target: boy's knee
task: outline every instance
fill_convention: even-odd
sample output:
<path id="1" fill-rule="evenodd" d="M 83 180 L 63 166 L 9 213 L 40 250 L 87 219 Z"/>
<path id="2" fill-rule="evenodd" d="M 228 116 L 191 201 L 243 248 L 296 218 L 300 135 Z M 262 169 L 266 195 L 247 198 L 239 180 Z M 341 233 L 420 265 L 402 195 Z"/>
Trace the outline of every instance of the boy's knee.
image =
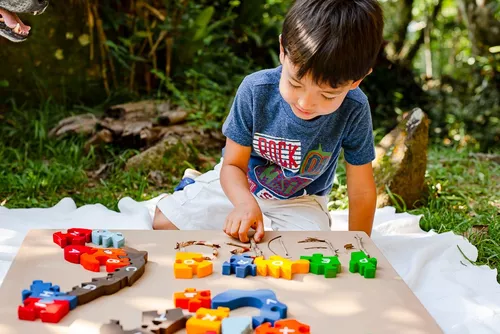
<path id="1" fill-rule="evenodd" d="M 166 217 L 158 207 L 156 207 L 155 215 L 153 221 L 153 229 L 156 230 L 178 230 L 178 228 L 167 218 Z"/>

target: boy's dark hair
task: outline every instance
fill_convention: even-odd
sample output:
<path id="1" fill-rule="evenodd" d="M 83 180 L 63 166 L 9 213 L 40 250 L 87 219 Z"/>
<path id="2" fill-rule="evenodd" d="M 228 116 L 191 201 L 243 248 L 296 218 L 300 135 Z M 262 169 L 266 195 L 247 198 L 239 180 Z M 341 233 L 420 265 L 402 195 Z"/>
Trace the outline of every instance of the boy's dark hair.
<path id="1" fill-rule="evenodd" d="M 383 40 L 383 29 L 384 25 L 382 9 L 376 0 L 296 0 L 294 4 L 289 11 L 284 21 L 281 39 L 285 54 L 298 69 L 297 75 L 299 79 L 310 72 L 316 84 L 329 84 L 333 89 L 351 80 L 356 81 L 363 78 L 373 66 L 381 48 Z"/>

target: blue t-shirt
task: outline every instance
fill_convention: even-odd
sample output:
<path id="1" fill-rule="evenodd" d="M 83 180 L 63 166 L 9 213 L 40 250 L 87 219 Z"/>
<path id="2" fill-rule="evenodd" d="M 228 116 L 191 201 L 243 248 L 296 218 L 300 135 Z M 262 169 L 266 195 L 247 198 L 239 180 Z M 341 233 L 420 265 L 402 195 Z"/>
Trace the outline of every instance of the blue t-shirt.
<path id="1" fill-rule="evenodd" d="M 341 106 L 335 112 L 309 120 L 303 120 L 295 116 L 290 106 L 282 97 L 279 91 L 279 84 L 282 66 L 272 69 L 259 71 L 245 77 L 238 89 L 229 114 L 222 128 L 223 134 L 240 145 L 252 147 L 247 176 L 251 192 L 262 199 L 284 199 L 307 195 L 323 196 L 329 194 L 333 183 L 339 155 L 343 148 L 345 160 L 353 165 L 361 165 L 371 162 L 375 157 L 371 115 L 367 97 L 359 88 L 349 91 Z"/>

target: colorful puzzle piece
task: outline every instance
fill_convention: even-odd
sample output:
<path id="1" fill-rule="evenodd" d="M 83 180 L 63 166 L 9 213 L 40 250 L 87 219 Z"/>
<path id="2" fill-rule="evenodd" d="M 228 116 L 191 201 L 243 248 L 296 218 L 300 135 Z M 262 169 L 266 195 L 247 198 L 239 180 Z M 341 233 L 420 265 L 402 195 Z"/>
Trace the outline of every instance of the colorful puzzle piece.
<path id="1" fill-rule="evenodd" d="M 206 290 L 198 291 L 194 288 L 187 288 L 184 292 L 180 292 L 174 293 L 174 301 L 175 307 L 186 309 L 190 312 L 195 312 L 202 307 L 207 308 L 211 308 L 211 294 L 210 290 Z"/>
<path id="2" fill-rule="evenodd" d="M 199 278 L 205 277 L 212 274 L 213 270 L 213 263 L 210 261 L 204 259 L 202 254 L 197 253 L 183 252 L 177 252 L 176 255 L 176 259 L 174 265 L 174 274 L 175 278 L 179 278 L 192 279 L 194 274 Z"/>
<path id="3" fill-rule="evenodd" d="M 377 259 L 372 257 L 369 258 L 363 251 L 351 252 L 351 259 L 349 263 L 349 271 L 353 273 L 358 272 L 366 278 L 374 278 L 376 274 L 377 263 Z"/>
<path id="4" fill-rule="evenodd" d="M 280 320 L 275 322 L 274 327 L 269 323 L 267 322 L 263 324 L 256 328 L 255 334 L 292 334 L 290 333 L 311 334 L 310 327 L 311 326 L 301 323 L 294 319 L 286 319 Z"/>
<path id="5" fill-rule="evenodd" d="M 257 274 L 263 276 L 271 276 L 275 278 L 283 278 L 291 280 L 293 274 L 302 273 L 309 273 L 310 264 L 308 260 L 298 260 L 292 261 L 279 256 L 271 256 L 268 260 L 264 260 L 263 257 L 257 257 L 254 261 L 257 267 Z"/>
<path id="6" fill-rule="evenodd" d="M 111 232 L 107 230 L 103 230 L 99 229 L 100 230 L 93 230 L 91 238 L 92 238 L 92 243 L 96 245 L 101 245 L 104 247 L 108 247 L 119 248 L 125 245 L 125 239 L 122 233 L 118 232 Z"/>
<path id="7" fill-rule="evenodd" d="M 227 275 L 236 274 L 236 277 L 244 278 L 248 275 L 256 276 L 257 272 L 257 267 L 254 263 L 254 261 L 252 257 L 248 255 L 232 255 L 229 262 L 227 261 L 224 262 L 222 268 L 222 274 Z"/>
<path id="8" fill-rule="evenodd" d="M 80 259 L 82 254 L 87 253 L 91 254 L 98 250 L 95 248 L 89 247 L 82 245 L 69 245 L 65 247 L 64 248 L 64 256 L 65 260 L 72 263 L 78 264 L 80 263 Z"/>
<path id="9" fill-rule="evenodd" d="M 57 244 L 62 248 L 66 247 L 68 245 L 85 245 L 85 243 L 90 242 L 91 238 L 92 230 L 88 229 L 75 228 L 67 229 L 67 233 L 57 232 L 53 234 L 53 242 Z"/>
<path id="10" fill-rule="evenodd" d="M 38 318 L 40 318 L 42 322 L 51 323 L 57 323 L 68 313 L 70 309 L 70 305 L 68 300 L 59 300 L 35 298 L 30 297 L 23 300 L 23 305 L 18 306 L 18 318 L 21 320 L 35 321 Z"/>
<path id="11" fill-rule="evenodd" d="M 230 317 L 222 319 L 222 334 L 228 333 L 235 334 L 252 334 L 253 332 L 252 322 L 252 318 L 248 316 L 243 316 L 241 317 Z"/>
<path id="12" fill-rule="evenodd" d="M 45 301 L 57 300 L 62 301 L 68 301 L 70 309 L 74 309 L 77 305 L 77 298 L 60 291 L 60 287 L 49 282 L 44 282 L 41 280 L 34 280 L 30 286 L 30 290 L 24 289 L 22 292 L 22 301 L 24 302 L 28 297 L 35 298 L 39 298 Z"/>
<path id="13" fill-rule="evenodd" d="M 319 275 L 323 275 L 327 278 L 333 278 L 337 276 L 337 274 L 341 272 L 341 265 L 338 256 L 325 257 L 320 253 L 316 253 L 311 256 L 302 256 L 299 258 L 310 261 L 310 272 Z"/>
<path id="14" fill-rule="evenodd" d="M 254 307 L 260 309 L 260 315 L 252 317 L 252 323 L 254 328 L 265 322 L 271 322 L 273 325 L 276 320 L 286 318 L 287 310 L 287 306 L 277 300 L 275 293 L 271 290 L 267 289 L 260 289 L 258 290 L 228 290 L 219 294 L 212 298 L 212 308 L 221 307 L 227 307 L 232 310 L 242 307 Z"/>
<path id="15" fill-rule="evenodd" d="M 208 332 L 213 332 L 217 334 L 221 334 L 221 323 L 223 319 L 229 317 L 230 309 L 226 307 L 218 307 L 215 309 L 201 308 L 197 310 L 196 314 L 187 321 L 186 326 L 187 333 L 192 334 L 205 334 Z"/>
<path id="16" fill-rule="evenodd" d="M 108 249 L 94 248 L 96 251 L 92 253 L 85 253 L 81 254 L 80 258 L 80 262 L 82 266 L 86 269 L 90 271 L 99 272 L 101 265 L 106 265 L 106 272 L 112 272 L 121 267 L 126 266 L 130 264 L 129 259 L 124 256 L 128 256 L 125 250 L 120 249 L 106 248 Z"/>
<path id="17" fill-rule="evenodd" d="M 180 330 L 186 328 L 186 324 L 191 315 L 184 315 L 183 311 L 179 307 L 174 309 L 166 310 L 165 312 L 160 314 L 156 311 L 147 311 L 142 313 L 142 328 L 147 329 L 147 333 L 167 334 L 171 333 L 175 333 Z"/>

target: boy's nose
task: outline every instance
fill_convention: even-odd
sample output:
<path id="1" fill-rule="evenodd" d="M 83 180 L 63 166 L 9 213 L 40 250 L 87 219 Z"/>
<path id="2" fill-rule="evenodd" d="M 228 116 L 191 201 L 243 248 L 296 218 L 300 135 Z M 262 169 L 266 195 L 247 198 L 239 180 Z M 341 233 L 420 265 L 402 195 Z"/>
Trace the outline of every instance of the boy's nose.
<path id="1" fill-rule="evenodd" d="M 299 107 L 305 110 L 308 110 L 313 108 L 314 106 L 314 100 L 311 94 L 304 94 L 299 97 L 298 102 Z"/>

